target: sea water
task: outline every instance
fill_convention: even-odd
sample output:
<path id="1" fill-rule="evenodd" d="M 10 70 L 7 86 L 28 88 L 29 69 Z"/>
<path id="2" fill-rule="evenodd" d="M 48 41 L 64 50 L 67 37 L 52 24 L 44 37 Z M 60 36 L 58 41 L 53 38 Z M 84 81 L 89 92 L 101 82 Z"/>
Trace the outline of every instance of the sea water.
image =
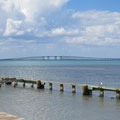
<path id="1" fill-rule="evenodd" d="M 32 89 L 28 83 L 24 89 L 20 83 L 16 89 L 11 86 L 7 86 L 3 85 L 0 89 L 0 112 L 5 112 L 25 118 L 25 120 L 82 120 L 102 120 L 100 119 L 107 120 L 118 120 L 120 117 L 120 101 L 115 99 L 115 92 L 105 92 L 105 98 L 99 98 L 99 91 L 93 92 L 93 97 L 82 96 L 82 91 L 80 87 L 76 87 L 77 94 L 72 94 L 71 86 L 64 86 L 64 92 L 59 92 L 59 85 L 53 85 L 53 91 L 50 91 L 48 85 L 46 85 L 44 90 L 37 90 L 35 85 Z M 30 79 L 61 82 L 72 83 L 85 84 L 98 85 L 102 82 L 104 86 L 120 88 L 120 61 L 93 61 L 59 60 L 46 60 L 42 61 L 36 60 L 4 60 L 0 62 L 0 77 L 13 77 Z"/>

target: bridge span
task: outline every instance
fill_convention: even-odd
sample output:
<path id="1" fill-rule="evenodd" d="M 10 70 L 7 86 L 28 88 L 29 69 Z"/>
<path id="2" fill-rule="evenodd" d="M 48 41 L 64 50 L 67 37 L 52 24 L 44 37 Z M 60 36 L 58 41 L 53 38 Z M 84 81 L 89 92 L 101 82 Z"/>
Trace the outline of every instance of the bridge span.
<path id="1" fill-rule="evenodd" d="M 103 58 L 91 57 L 87 57 L 73 56 L 35 56 L 33 57 L 24 57 L 19 59 L 23 59 L 34 60 L 77 60 L 90 61 L 120 61 L 120 58 Z"/>
<path id="2" fill-rule="evenodd" d="M 1 60 L 78 60 L 81 61 L 79 60 L 84 61 L 120 61 L 120 58 L 103 58 L 91 57 L 87 57 L 73 56 L 34 56 L 30 57 L 26 57 L 16 58 L 4 59 L 0 59 Z"/>

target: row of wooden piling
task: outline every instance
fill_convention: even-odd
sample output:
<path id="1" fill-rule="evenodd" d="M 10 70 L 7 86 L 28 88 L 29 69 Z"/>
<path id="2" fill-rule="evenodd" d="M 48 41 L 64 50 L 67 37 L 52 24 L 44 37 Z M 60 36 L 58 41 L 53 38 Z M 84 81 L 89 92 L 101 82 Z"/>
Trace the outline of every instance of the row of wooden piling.
<path id="1" fill-rule="evenodd" d="M 64 92 L 64 84 L 60 84 L 60 91 L 63 92 Z M 76 89 L 75 85 L 72 85 L 72 93 L 76 93 Z M 49 90 L 52 90 L 53 86 L 52 88 L 53 83 L 49 83 Z"/>
<path id="2" fill-rule="evenodd" d="M 99 94 L 100 97 L 104 97 L 104 91 L 112 91 L 116 92 L 116 98 L 119 99 L 120 99 L 120 89 L 118 88 L 112 88 L 108 87 L 96 86 L 88 85 L 80 84 L 64 83 L 60 82 L 46 81 L 34 80 L 18 79 L 14 79 L 14 80 L 11 78 L 8 79 L 7 77 L 7 81 L 4 83 L 7 85 L 11 85 L 13 81 L 13 86 L 16 87 L 19 81 L 20 82 L 21 82 L 24 88 L 26 84 L 27 83 L 31 83 L 31 88 L 35 87 L 34 86 L 35 83 L 37 85 L 37 89 L 44 89 L 45 84 L 47 84 L 48 82 L 49 86 L 49 90 L 52 90 L 53 88 L 53 84 L 58 84 L 60 87 L 60 91 L 63 92 L 64 92 L 64 85 L 71 85 L 72 87 L 72 93 L 76 93 L 76 86 L 78 86 L 82 87 L 82 94 L 88 96 L 92 96 L 92 92 L 96 90 L 99 90 L 100 93 Z M 0 88 L 1 86 L 3 84 L 0 84 Z M 5 78 L 4 79 L 5 81 Z"/>

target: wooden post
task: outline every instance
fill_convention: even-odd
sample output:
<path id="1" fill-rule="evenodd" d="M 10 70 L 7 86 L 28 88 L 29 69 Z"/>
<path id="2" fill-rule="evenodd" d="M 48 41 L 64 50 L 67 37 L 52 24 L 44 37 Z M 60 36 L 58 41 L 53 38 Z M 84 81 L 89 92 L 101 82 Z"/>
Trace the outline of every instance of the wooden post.
<path id="1" fill-rule="evenodd" d="M 44 87 L 45 83 L 43 83 L 39 80 L 36 81 L 37 85 L 37 89 L 44 89 Z"/>
<path id="2" fill-rule="evenodd" d="M 49 89 L 52 90 L 52 83 L 49 83 Z"/>
<path id="3" fill-rule="evenodd" d="M 41 87 L 41 81 L 39 80 L 36 81 L 37 85 L 37 89 L 40 89 Z"/>
<path id="4" fill-rule="evenodd" d="M 82 85 L 83 95 L 92 95 L 92 90 L 90 90 L 88 89 L 88 85 L 84 85 L 83 87 Z"/>
<path id="5" fill-rule="evenodd" d="M 13 86 L 16 87 L 17 86 L 17 82 L 14 82 Z"/>
<path id="6" fill-rule="evenodd" d="M 100 93 L 99 97 L 104 97 L 104 89 L 100 88 Z"/>
<path id="7" fill-rule="evenodd" d="M 41 89 L 44 89 L 45 83 L 46 82 L 41 82 Z"/>
<path id="8" fill-rule="evenodd" d="M 10 81 L 5 82 L 6 85 L 11 85 L 13 83 Z"/>
<path id="9" fill-rule="evenodd" d="M 77 86 L 73 85 L 72 86 L 72 93 L 76 93 L 76 88 L 75 87 Z"/>
<path id="10" fill-rule="evenodd" d="M 31 88 L 35 87 L 34 86 L 33 82 L 31 85 Z"/>
<path id="11" fill-rule="evenodd" d="M 63 84 L 60 84 L 60 91 L 63 92 L 64 91 L 64 87 Z"/>
<path id="12" fill-rule="evenodd" d="M 0 84 L 0 88 L 2 86 L 1 82 Z"/>
<path id="13" fill-rule="evenodd" d="M 23 87 L 25 87 L 25 82 L 23 82 Z"/>
<path id="14" fill-rule="evenodd" d="M 120 90 L 117 90 L 116 93 L 116 99 L 120 99 Z"/>
<path id="15" fill-rule="evenodd" d="M 89 90 L 88 88 L 89 95 L 92 96 L 92 90 Z"/>

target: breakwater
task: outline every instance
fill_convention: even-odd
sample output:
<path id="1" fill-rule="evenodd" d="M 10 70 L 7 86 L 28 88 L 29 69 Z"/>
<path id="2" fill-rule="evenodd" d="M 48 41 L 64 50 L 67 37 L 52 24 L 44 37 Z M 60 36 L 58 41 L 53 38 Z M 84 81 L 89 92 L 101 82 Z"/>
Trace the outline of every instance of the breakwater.
<path id="1" fill-rule="evenodd" d="M 0 87 L 2 87 L 2 84 L 11 85 L 15 88 L 17 87 L 18 83 L 22 83 L 22 84 L 24 88 L 26 84 L 31 84 L 31 88 L 33 88 L 35 84 L 37 87 L 37 89 L 44 89 L 45 85 L 48 84 L 49 84 L 49 90 L 53 90 L 53 85 L 56 84 L 60 86 L 60 91 L 63 92 L 64 92 L 64 86 L 68 85 L 71 86 L 72 89 L 72 93 L 76 93 L 76 88 L 77 86 L 82 87 L 82 94 L 88 96 L 92 96 L 92 92 L 95 91 L 99 91 L 99 97 L 104 97 L 104 91 L 112 91 L 116 93 L 116 99 L 120 99 L 120 88 L 115 88 L 100 86 L 91 85 L 81 84 L 68 83 L 60 82 L 47 81 L 35 80 L 22 79 L 18 78 L 1 77 L 0 78 Z"/>

